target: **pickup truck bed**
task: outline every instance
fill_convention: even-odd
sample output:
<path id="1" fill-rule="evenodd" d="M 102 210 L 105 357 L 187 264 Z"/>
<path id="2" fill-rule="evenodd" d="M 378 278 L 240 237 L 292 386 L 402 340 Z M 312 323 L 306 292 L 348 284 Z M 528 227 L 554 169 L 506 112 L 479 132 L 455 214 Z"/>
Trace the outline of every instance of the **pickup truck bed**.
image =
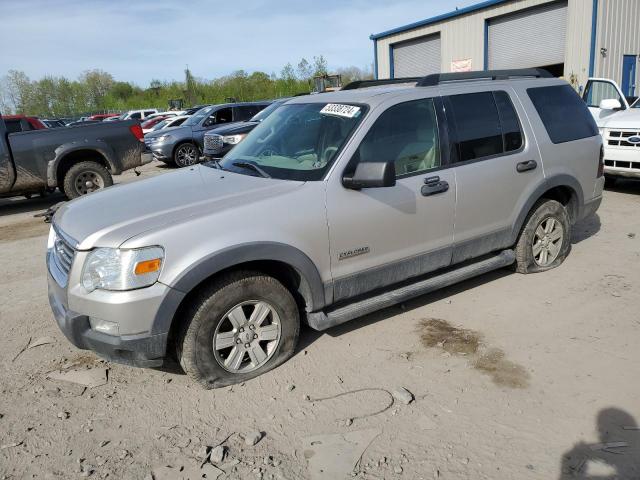
<path id="1" fill-rule="evenodd" d="M 97 189 L 107 187 L 113 183 L 111 176 L 147 163 L 151 160 L 151 156 L 144 153 L 144 147 L 142 131 L 138 122 L 134 120 L 84 125 L 80 126 L 22 132 L 7 134 L 4 122 L 0 119 L 0 196 L 13 196 L 47 191 L 59 187 L 70 199 Z"/>

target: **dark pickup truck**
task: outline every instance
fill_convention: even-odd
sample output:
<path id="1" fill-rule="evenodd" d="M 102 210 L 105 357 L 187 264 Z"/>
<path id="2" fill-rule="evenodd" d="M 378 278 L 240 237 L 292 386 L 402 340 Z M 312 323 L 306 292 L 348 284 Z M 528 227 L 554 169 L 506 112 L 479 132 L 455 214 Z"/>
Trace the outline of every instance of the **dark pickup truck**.
<path id="1" fill-rule="evenodd" d="M 23 195 L 28 196 L 35 193 L 44 193 L 57 187 L 69 198 L 74 198 L 113 184 L 112 176 L 152 161 L 152 155 L 144 152 L 144 138 L 139 122 L 135 120 L 94 124 L 75 127 L 35 130 L 8 134 L 4 121 L 0 118 L 0 197 Z"/>

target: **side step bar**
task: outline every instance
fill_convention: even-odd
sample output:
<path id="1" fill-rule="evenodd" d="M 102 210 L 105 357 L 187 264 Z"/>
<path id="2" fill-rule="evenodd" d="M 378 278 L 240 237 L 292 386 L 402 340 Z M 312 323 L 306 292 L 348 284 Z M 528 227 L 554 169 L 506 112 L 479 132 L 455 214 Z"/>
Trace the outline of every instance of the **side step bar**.
<path id="1" fill-rule="evenodd" d="M 510 265 L 515 262 L 515 254 L 513 250 L 505 250 L 493 256 L 408 285 L 370 297 L 327 311 L 312 312 L 307 314 L 307 320 L 310 327 L 316 330 L 321 331 L 384 308 L 433 291 L 449 286 L 470 278 Z"/>

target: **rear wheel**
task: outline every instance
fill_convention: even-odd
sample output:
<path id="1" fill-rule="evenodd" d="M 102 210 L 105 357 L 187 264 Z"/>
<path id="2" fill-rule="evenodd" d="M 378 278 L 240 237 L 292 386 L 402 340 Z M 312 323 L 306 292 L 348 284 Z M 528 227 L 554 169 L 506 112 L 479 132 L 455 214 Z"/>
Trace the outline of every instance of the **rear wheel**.
<path id="1" fill-rule="evenodd" d="M 66 173 L 63 180 L 63 191 L 68 198 L 72 199 L 103 188 L 113 185 L 113 178 L 107 169 L 102 165 L 94 161 L 83 161 L 72 166 Z"/>
<path id="2" fill-rule="evenodd" d="M 184 167 L 193 165 L 198 163 L 200 154 L 198 147 L 194 144 L 190 142 L 185 142 L 187 143 L 180 144 L 176 149 L 174 153 L 174 163 L 179 167 Z"/>
<path id="3" fill-rule="evenodd" d="M 176 344 L 177 357 L 184 371 L 193 379 L 206 388 L 216 388 L 244 381 L 273 369 L 293 355 L 298 338 L 300 325 L 297 305 L 291 293 L 277 280 L 257 272 L 237 272 L 223 277 L 201 292 L 185 312 Z"/>
<path id="4" fill-rule="evenodd" d="M 569 216 L 564 206 L 555 200 L 542 199 L 533 207 L 521 232 L 515 249 L 516 257 L 516 271 L 520 273 L 532 273 L 544 271 L 554 268 L 562 263 L 570 251 L 571 239 L 571 226 Z"/>

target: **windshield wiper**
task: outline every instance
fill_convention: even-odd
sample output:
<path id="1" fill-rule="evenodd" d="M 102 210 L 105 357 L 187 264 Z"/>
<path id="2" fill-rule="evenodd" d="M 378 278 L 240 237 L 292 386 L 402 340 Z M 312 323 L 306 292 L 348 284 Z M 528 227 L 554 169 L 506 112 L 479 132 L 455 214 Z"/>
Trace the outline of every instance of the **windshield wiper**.
<path id="1" fill-rule="evenodd" d="M 254 163 L 247 161 L 234 161 L 236 162 L 232 162 L 232 165 L 238 167 L 250 169 L 256 172 L 265 178 L 271 178 L 271 176 L 265 171 L 260 167 Z"/>

